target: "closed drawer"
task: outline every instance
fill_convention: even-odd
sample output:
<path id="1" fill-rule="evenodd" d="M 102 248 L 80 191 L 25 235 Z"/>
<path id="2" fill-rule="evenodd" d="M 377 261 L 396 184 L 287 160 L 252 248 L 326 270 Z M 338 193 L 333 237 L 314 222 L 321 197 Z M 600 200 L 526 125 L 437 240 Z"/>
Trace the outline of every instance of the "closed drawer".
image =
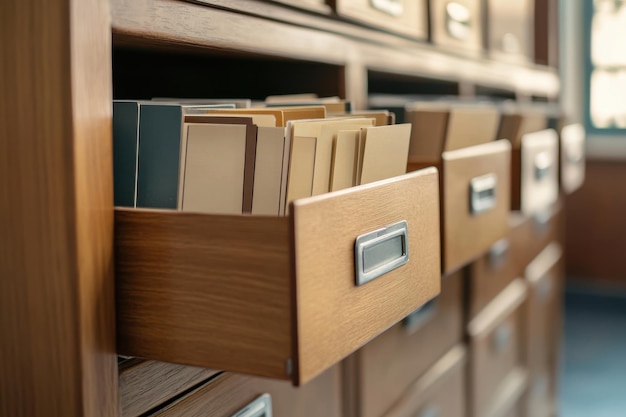
<path id="1" fill-rule="evenodd" d="M 487 0 L 487 35 L 489 55 L 499 60 L 516 61 L 529 61 L 533 60 L 534 40 L 533 24 L 534 16 L 534 0 Z"/>
<path id="2" fill-rule="evenodd" d="M 340 374 L 338 367 L 333 367 L 317 377 L 305 386 L 296 388 L 285 382 L 228 373 L 224 373 L 191 393 L 152 415 L 161 417 L 178 416 L 245 417 L 341 417 Z"/>
<path id="3" fill-rule="evenodd" d="M 116 210 L 116 269 L 118 352 L 127 355 L 289 380 L 297 384 L 304 383 L 345 357 L 438 294 L 440 289 L 438 188 L 437 171 L 432 169 L 294 202 L 289 217 L 223 216 L 148 210 Z"/>
<path id="4" fill-rule="evenodd" d="M 486 412 L 482 415 L 485 417 L 522 417 L 524 412 L 524 402 L 526 395 L 528 384 L 528 373 L 522 368 L 518 367 L 513 370 L 504 378 L 500 382 L 498 389 L 490 402 Z"/>
<path id="5" fill-rule="evenodd" d="M 482 52 L 483 32 L 481 3 L 480 0 L 430 0 L 430 12 L 431 32 L 432 42 L 437 45 L 455 49 L 462 53 L 479 54 Z"/>
<path id="6" fill-rule="evenodd" d="M 429 368 L 427 372 L 414 382 L 404 394 L 383 417 L 463 417 L 467 415 L 466 396 L 466 377 L 465 373 L 466 355 L 464 347 L 458 345 L 449 351 L 440 359 Z"/>
<path id="7" fill-rule="evenodd" d="M 540 369 L 536 369 L 531 373 L 529 389 L 526 398 L 524 417 L 550 417 L 554 415 L 556 399 L 555 384 L 555 380 L 549 368 L 544 368 Z"/>
<path id="8" fill-rule="evenodd" d="M 346 360 L 346 389 L 351 393 L 350 397 L 355 398 L 355 407 L 353 415 L 363 417 L 381 417 L 412 383 L 449 350 L 462 339 L 462 310 L 463 278 L 462 273 L 458 272 L 442 279 L 441 294 L 356 352 Z"/>
<path id="9" fill-rule="evenodd" d="M 122 417 L 134 417 L 142 415 L 172 398 L 219 373 L 218 371 L 154 361 L 148 361 L 137 359 L 131 359 L 120 365 L 119 373 L 119 394 Z"/>
<path id="10" fill-rule="evenodd" d="M 527 290 L 524 281 L 520 279 L 513 282 L 488 305 L 480 314 L 469 323 L 468 328 L 471 349 L 470 358 L 470 396 L 472 415 L 476 417 L 487 415 L 504 379 L 511 372 L 522 365 L 523 333 L 523 318 L 521 306 L 525 299 Z"/>
<path id="11" fill-rule="evenodd" d="M 340 16 L 356 20 L 371 25 L 412 37 L 422 39 L 426 39 L 428 35 L 427 10 L 427 0 L 328 0 L 333 4 L 336 11 Z"/>
<path id="12" fill-rule="evenodd" d="M 440 170 L 442 188 L 441 193 L 441 238 L 442 246 L 441 251 L 442 267 L 443 273 L 451 273 L 483 254 L 497 241 L 507 235 L 508 227 L 508 216 L 510 208 L 510 145 L 508 141 L 501 140 L 480 145 L 444 152 L 438 166 Z M 421 168 L 423 164 L 409 163 L 409 170 Z"/>
<path id="13" fill-rule="evenodd" d="M 585 131 L 583 126 L 579 124 L 571 124 L 563 127 L 561 131 L 560 162 L 560 183 L 564 192 L 568 194 L 573 192 L 582 186 L 585 176 Z"/>
<path id="14" fill-rule="evenodd" d="M 546 209 L 558 200 L 558 140 L 556 132 L 550 128 L 542 131 L 526 134 L 522 137 L 521 148 L 513 150 L 512 175 L 512 209 L 521 211 L 525 214 L 531 215 Z"/>

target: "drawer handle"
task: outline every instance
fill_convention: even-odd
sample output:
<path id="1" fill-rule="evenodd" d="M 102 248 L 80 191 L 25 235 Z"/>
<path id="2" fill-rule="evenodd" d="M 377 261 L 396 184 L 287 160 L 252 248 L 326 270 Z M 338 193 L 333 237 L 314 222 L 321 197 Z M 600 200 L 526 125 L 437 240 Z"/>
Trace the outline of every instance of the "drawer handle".
<path id="1" fill-rule="evenodd" d="M 362 285 L 379 277 L 390 271 L 399 267 L 407 263 L 409 259 L 408 238 L 408 226 L 406 221 L 403 220 L 394 224 L 357 237 L 355 245 L 355 260 L 356 286 Z"/>
<path id="2" fill-rule="evenodd" d="M 539 301 L 544 304 L 547 303 L 551 296 L 553 287 L 553 283 L 552 276 L 548 275 L 543 278 L 538 284 L 537 290 L 538 296 Z"/>
<path id="3" fill-rule="evenodd" d="M 435 405 L 429 405 L 421 409 L 417 415 L 417 417 L 440 417 L 441 413 L 439 407 Z"/>
<path id="4" fill-rule="evenodd" d="M 541 232 L 545 232 L 549 224 L 551 218 L 551 214 L 548 208 L 543 210 L 536 213 L 532 216 L 536 229 Z"/>
<path id="5" fill-rule="evenodd" d="M 538 153 L 535 157 L 534 162 L 534 172 L 536 181 L 540 181 L 547 177 L 550 170 L 552 166 L 552 159 L 547 151 Z"/>
<path id="6" fill-rule="evenodd" d="M 465 40 L 469 38 L 471 30 L 471 14 L 470 9 L 466 6 L 457 2 L 449 2 L 446 6 L 446 28 L 449 35 L 454 38 L 461 40 Z"/>
<path id="7" fill-rule="evenodd" d="M 513 331 L 512 325 L 509 323 L 504 323 L 497 328 L 494 333 L 493 338 L 493 346 L 496 353 L 501 353 L 505 351 L 510 345 L 512 339 Z"/>
<path id="8" fill-rule="evenodd" d="M 489 264 L 492 268 L 496 268 L 504 263 L 509 252 L 510 248 L 510 242 L 506 239 L 501 239 L 491 246 L 488 253 Z"/>
<path id="9" fill-rule="evenodd" d="M 393 16 L 400 16 L 404 13 L 404 9 L 403 0 L 371 0 L 372 7 L 378 10 Z"/>
<path id="10" fill-rule="evenodd" d="M 581 148 L 579 147 L 569 147 L 567 151 L 566 150 L 567 157 L 567 161 L 572 164 L 579 164 L 583 159 L 583 152 Z"/>
<path id="11" fill-rule="evenodd" d="M 489 174 L 473 178 L 470 182 L 470 212 L 475 215 L 491 209 L 496 206 L 496 192 L 497 178 L 494 173 Z"/>
<path id="12" fill-rule="evenodd" d="M 433 298 L 417 309 L 404 318 L 402 322 L 402 325 L 406 333 L 411 334 L 415 333 L 419 329 L 434 316 L 437 310 L 438 298 Z"/>
<path id="13" fill-rule="evenodd" d="M 271 396 L 266 393 L 258 397 L 246 406 L 231 416 L 234 417 L 272 417 L 272 407 Z"/>

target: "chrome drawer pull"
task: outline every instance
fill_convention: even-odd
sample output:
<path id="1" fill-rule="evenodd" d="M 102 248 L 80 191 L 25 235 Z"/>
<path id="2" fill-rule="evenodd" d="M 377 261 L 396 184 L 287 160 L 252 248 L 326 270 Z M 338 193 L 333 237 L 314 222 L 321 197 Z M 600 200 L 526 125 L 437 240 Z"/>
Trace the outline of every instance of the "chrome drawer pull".
<path id="1" fill-rule="evenodd" d="M 358 236 L 355 243 L 355 262 L 356 286 L 362 285 L 385 274 L 386 273 L 407 263 L 409 259 L 408 238 L 408 226 L 407 221 L 403 220 L 395 224 Z"/>
<path id="2" fill-rule="evenodd" d="M 508 240 L 505 238 L 500 240 L 493 244 L 489 250 L 488 254 L 489 264 L 492 268 L 496 268 L 503 264 L 509 252 L 510 244 Z"/>
<path id="3" fill-rule="evenodd" d="M 403 0 L 370 0 L 372 7 L 378 10 L 393 16 L 400 16 L 404 13 L 404 9 Z"/>
<path id="4" fill-rule="evenodd" d="M 434 316 L 437 310 L 438 298 L 435 298 L 430 300 L 403 319 L 402 325 L 406 333 L 411 334 L 415 333 L 421 327 Z"/>
<path id="5" fill-rule="evenodd" d="M 491 209 L 496 206 L 496 192 L 497 178 L 494 173 L 489 174 L 473 178 L 470 182 L 470 212 L 475 215 Z"/>
<path id="6" fill-rule="evenodd" d="M 538 153 L 535 157 L 534 162 L 534 172 L 536 181 L 540 181 L 546 178 L 552 166 L 552 159 L 547 151 Z"/>
<path id="7" fill-rule="evenodd" d="M 446 28 L 449 35 L 455 39 L 464 40 L 469 38 L 471 31 L 471 13 L 469 7 L 457 2 L 449 2 L 446 6 Z"/>
<path id="8" fill-rule="evenodd" d="M 266 393 L 260 396 L 254 400 L 242 409 L 231 416 L 233 417 L 272 417 L 272 409 L 271 396 Z"/>

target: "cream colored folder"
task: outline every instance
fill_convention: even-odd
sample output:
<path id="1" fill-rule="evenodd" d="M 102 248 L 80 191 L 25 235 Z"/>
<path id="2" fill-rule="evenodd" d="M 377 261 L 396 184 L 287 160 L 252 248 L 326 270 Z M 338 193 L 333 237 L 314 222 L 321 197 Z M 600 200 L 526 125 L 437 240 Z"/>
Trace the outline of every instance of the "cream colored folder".
<path id="1" fill-rule="evenodd" d="M 317 139 L 314 137 L 297 137 L 292 139 L 290 159 L 288 174 L 285 214 L 288 214 L 288 207 L 290 202 L 297 199 L 311 196 L 313 181 L 316 146 Z"/>
<path id="2" fill-rule="evenodd" d="M 338 132 L 333 144 L 333 154 L 331 172 L 330 191 L 335 191 L 351 187 L 356 185 L 357 175 L 357 164 L 359 156 L 359 152 L 360 130 L 347 130 Z"/>
<path id="3" fill-rule="evenodd" d="M 363 157 L 360 176 L 360 184 L 365 184 L 384 179 L 400 175 L 406 173 L 411 130 L 411 124 L 407 123 L 403 124 L 377 127 L 370 127 L 362 130 L 364 134 L 363 149 Z"/>
<path id="4" fill-rule="evenodd" d="M 375 123 L 375 119 L 347 119 L 346 121 L 340 122 L 333 122 L 322 125 L 317 140 L 315 165 L 312 195 L 317 195 L 325 193 L 330 190 L 330 177 L 332 161 L 333 147 L 334 139 L 340 130 L 358 130 L 362 128 L 371 126 Z"/>
<path id="5" fill-rule="evenodd" d="M 181 210 L 217 214 L 242 214 L 247 129 L 246 125 L 230 124 L 200 124 L 190 123 L 185 125 L 184 139 L 186 144 L 182 170 L 180 179 L 182 183 L 179 201 Z"/>
<path id="6" fill-rule="evenodd" d="M 283 156 L 285 145 L 285 129 L 281 127 L 259 127 L 258 131 L 254 180 L 254 188 L 252 204 L 252 214 L 259 215 L 279 215 L 280 211 L 281 189 L 281 183 L 283 164 Z"/>

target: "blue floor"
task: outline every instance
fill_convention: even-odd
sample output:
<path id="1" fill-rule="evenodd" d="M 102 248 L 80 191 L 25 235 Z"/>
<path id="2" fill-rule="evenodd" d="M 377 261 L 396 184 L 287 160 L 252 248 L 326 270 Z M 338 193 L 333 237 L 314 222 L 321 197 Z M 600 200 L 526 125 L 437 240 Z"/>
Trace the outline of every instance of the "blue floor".
<path id="1" fill-rule="evenodd" d="M 626 416 L 626 295 L 624 291 L 599 290 L 569 285 L 566 291 L 565 302 L 565 324 L 564 341 L 560 383 L 560 417 L 619 417 Z"/>

